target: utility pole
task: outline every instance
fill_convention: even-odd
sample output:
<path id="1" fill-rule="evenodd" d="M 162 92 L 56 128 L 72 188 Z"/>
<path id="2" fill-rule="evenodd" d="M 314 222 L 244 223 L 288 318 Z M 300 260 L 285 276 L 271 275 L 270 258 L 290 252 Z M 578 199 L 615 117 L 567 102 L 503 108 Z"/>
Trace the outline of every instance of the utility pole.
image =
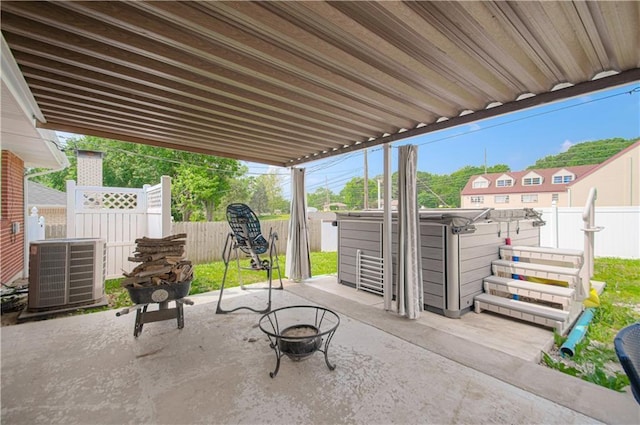
<path id="1" fill-rule="evenodd" d="M 322 209 L 325 210 L 327 211 L 330 210 L 330 199 L 328 185 L 327 177 L 325 174 L 325 185 L 326 201 L 325 203 L 326 207 Z"/>
<path id="2" fill-rule="evenodd" d="M 363 209 L 366 210 L 368 209 L 368 165 L 367 154 L 367 150 L 365 147 L 364 152 L 364 198 Z"/>
<path id="3" fill-rule="evenodd" d="M 485 147 L 484 152 L 484 173 L 486 176 L 487 172 L 487 151 Z"/>

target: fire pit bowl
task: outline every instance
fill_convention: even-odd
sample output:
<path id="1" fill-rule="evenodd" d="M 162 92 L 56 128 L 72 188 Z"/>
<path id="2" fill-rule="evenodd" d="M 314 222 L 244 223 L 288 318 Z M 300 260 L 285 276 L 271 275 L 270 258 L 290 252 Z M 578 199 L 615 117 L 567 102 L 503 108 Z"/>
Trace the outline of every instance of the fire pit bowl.
<path id="1" fill-rule="evenodd" d="M 328 361 L 328 347 L 340 321 L 339 316 L 332 311 L 321 307 L 300 305 L 280 308 L 263 315 L 259 321 L 259 327 L 269 338 L 271 348 L 275 351 L 277 361 L 275 370 L 269 374 L 273 378 L 278 373 L 281 357 L 285 355 L 296 362 L 307 358 L 317 351 L 323 352 L 327 366 L 331 371 L 336 368 Z"/>
<path id="2" fill-rule="evenodd" d="M 301 324 L 291 326 L 285 329 L 281 333 L 281 338 L 278 340 L 280 351 L 293 360 L 302 360 L 308 357 L 320 348 L 322 343 L 322 337 L 318 336 L 319 329 L 311 325 Z"/>
<path id="3" fill-rule="evenodd" d="M 186 280 L 188 281 L 156 285 L 145 287 L 139 287 L 125 286 L 131 299 L 134 304 L 144 304 L 168 302 L 186 297 L 189 293 L 192 280 Z"/>

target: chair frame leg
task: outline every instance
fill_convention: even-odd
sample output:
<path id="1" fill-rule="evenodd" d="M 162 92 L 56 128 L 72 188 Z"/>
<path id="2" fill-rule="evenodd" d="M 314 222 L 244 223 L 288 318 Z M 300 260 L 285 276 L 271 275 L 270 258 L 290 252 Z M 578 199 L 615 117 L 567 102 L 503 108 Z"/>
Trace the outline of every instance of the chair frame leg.
<path id="1" fill-rule="evenodd" d="M 260 310 L 247 306 L 242 306 L 227 310 L 222 308 L 221 304 L 232 253 L 235 253 L 235 258 L 238 269 L 238 278 L 241 289 L 245 290 L 250 288 L 245 288 L 242 282 L 240 262 L 240 256 L 238 251 L 239 247 L 235 240 L 233 233 L 229 233 L 226 240 L 222 255 L 225 265 L 225 269 L 219 295 L 219 298 L 216 310 L 216 314 L 227 314 L 238 310 L 245 309 L 262 314 L 270 312 L 272 303 L 271 292 L 273 288 L 273 275 L 274 263 L 278 273 L 278 279 L 281 285 L 275 289 L 283 290 L 282 274 L 279 264 L 279 259 L 276 245 L 277 233 L 270 233 L 269 238 L 269 266 L 266 268 L 268 277 L 268 288 L 254 288 L 257 289 L 266 289 L 269 291 L 267 305 L 265 309 Z"/>

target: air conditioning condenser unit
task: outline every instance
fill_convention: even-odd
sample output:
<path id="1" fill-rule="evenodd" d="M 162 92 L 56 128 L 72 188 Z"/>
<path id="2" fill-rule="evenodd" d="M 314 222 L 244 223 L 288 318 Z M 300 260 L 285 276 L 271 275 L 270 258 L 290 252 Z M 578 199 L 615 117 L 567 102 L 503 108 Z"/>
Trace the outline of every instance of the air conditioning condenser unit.
<path id="1" fill-rule="evenodd" d="M 29 271 L 28 312 L 32 312 L 61 310 L 80 307 L 85 305 L 106 304 L 104 290 L 106 254 L 105 241 L 101 239 L 85 238 L 76 239 L 53 239 L 30 242 Z"/>

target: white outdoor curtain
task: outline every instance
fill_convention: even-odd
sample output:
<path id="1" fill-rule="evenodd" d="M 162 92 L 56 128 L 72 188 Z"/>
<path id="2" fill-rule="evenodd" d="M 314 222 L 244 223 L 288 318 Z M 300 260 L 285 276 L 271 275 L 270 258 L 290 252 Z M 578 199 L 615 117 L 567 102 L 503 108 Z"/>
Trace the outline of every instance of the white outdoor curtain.
<path id="1" fill-rule="evenodd" d="M 289 229 L 288 234 L 286 258 L 285 272 L 288 278 L 295 281 L 299 281 L 310 277 L 310 253 L 307 223 L 307 213 L 305 187 L 305 168 L 292 168 L 291 181 L 292 198 L 291 203 Z"/>
<path id="2" fill-rule="evenodd" d="M 420 243 L 420 234 L 417 197 L 417 147 L 413 145 L 399 146 L 398 179 L 398 245 L 397 268 L 398 283 L 397 287 L 398 293 L 398 313 L 406 316 L 410 319 L 417 319 L 423 309 L 423 288 Z"/>

